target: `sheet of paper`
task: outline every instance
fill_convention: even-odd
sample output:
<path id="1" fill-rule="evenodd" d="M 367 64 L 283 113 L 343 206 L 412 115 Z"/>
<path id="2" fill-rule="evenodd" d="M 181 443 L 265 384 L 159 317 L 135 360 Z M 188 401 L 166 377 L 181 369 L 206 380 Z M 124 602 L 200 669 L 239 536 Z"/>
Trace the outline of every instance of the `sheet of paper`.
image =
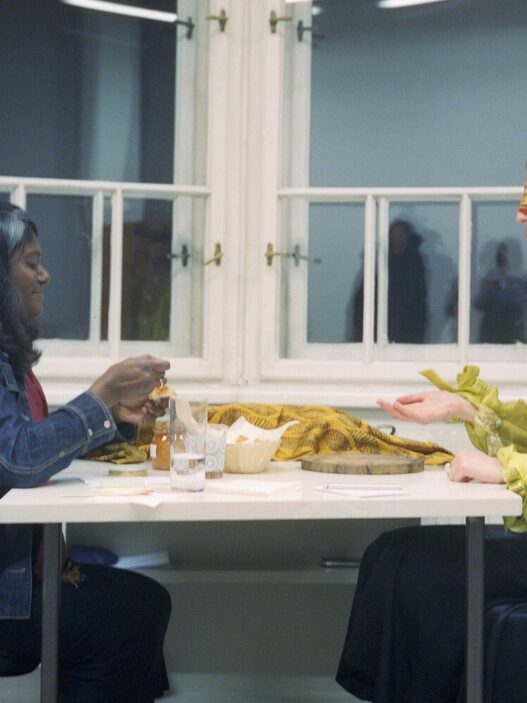
<path id="1" fill-rule="evenodd" d="M 227 481 L 222 480 L 218 481 L 211 481 L 207 483 L 206 491 L 252 495 L 262 495 L 266 496 L 282 491 L 300 489 L 300 482 L 270 481 L 259 481 L 247 479 L 236 479 Z"/>
<path id="2" fill-rule="evenodd" d="M 83 476 L 82 481 L 88 486 L 92 488 L 103 489 L 110 491 L 115 491 L 137 489 L 145 488 L 150 489 L 161 488 L 170 486 L 170 480 L 168 475 L 166 476 L 119 477 L 93 476 Z"/>
<path id="3" fill-rule="evenodd" d="M 353 487 L 353 488 L 322 485 L 313 487 L 317 490 L 328 493 L 332 493 L 346 496 L 350 498 L 376 498 L 388 496 L 396 496 L 407 495 L 408 493 L 400 488 L 382 488 L 378 487 L 374 488 L 368 487 Z"/>

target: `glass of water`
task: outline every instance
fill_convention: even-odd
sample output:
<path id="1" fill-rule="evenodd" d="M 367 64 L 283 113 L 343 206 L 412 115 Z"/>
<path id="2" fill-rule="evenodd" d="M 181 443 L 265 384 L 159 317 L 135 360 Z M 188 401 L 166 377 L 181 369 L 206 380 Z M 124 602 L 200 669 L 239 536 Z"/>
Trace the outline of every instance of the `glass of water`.
<path id="1" fill-rule="evenodd" d="M 203 491 L 205 487 L 205 450 L 207 419 L 207 401 L 202 399 L 198 400 L 189 400 L 177 396 L 169 400 L 170 424 L 170 481 L 172 491 L 181 492 L 196 492 Z"/>

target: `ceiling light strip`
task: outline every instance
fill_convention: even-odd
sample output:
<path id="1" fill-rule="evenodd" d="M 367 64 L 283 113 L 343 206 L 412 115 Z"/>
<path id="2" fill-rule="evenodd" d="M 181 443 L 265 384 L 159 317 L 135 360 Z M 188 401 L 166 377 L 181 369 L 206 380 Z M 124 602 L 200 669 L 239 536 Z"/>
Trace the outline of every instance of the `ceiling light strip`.
<path id="1" fill-rule="evenodd" d="M 104 0 L 62 0 L 63 3 L 69 5 L 85 9 L 93 10 L 139 18 L 174 23 L 177 21 L 177 14 L 169 12 L 154 10 L 111 2 Z"/>
<path id="2" fill-rule="evenodd" d="M 415 6 L 434 3 L 440 2 L 444 2 L 446 0 L 379 0 L 377 4 L 379 8 L 384 9 L 394 9 L 406 7 Z"/>

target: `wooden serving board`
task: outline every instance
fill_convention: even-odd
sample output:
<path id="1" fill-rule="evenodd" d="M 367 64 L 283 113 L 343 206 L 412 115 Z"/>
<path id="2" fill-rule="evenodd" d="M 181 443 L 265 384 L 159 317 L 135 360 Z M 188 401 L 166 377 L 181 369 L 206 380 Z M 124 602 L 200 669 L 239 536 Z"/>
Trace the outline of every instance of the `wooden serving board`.
<path id="1" fill-rule="evenodd" d="M 349 455 L 332 455 L 312 454 L 301 458 L 301 469 L 327 473 L 373 475 L 415 473 L 424 471 L 424 459 L 386 455 L 369 455 L 365 454 Z"/>

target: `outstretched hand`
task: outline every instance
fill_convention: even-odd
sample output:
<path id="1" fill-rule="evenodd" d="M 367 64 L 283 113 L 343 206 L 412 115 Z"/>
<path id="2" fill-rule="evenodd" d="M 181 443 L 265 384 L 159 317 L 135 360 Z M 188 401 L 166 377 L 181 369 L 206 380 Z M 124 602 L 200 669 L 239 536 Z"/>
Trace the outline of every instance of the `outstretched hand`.
<path id="1" fill-rule="evenodd" d="M 376 403 L 394 418 L 425 424 L 458 418 L 470 422 L 474 420 L 475 409 L 470 402 L 454 393 L 440 390 L 436 391 L 430 391 L 402 396 L 391 402 L 381 399 Z"/>

